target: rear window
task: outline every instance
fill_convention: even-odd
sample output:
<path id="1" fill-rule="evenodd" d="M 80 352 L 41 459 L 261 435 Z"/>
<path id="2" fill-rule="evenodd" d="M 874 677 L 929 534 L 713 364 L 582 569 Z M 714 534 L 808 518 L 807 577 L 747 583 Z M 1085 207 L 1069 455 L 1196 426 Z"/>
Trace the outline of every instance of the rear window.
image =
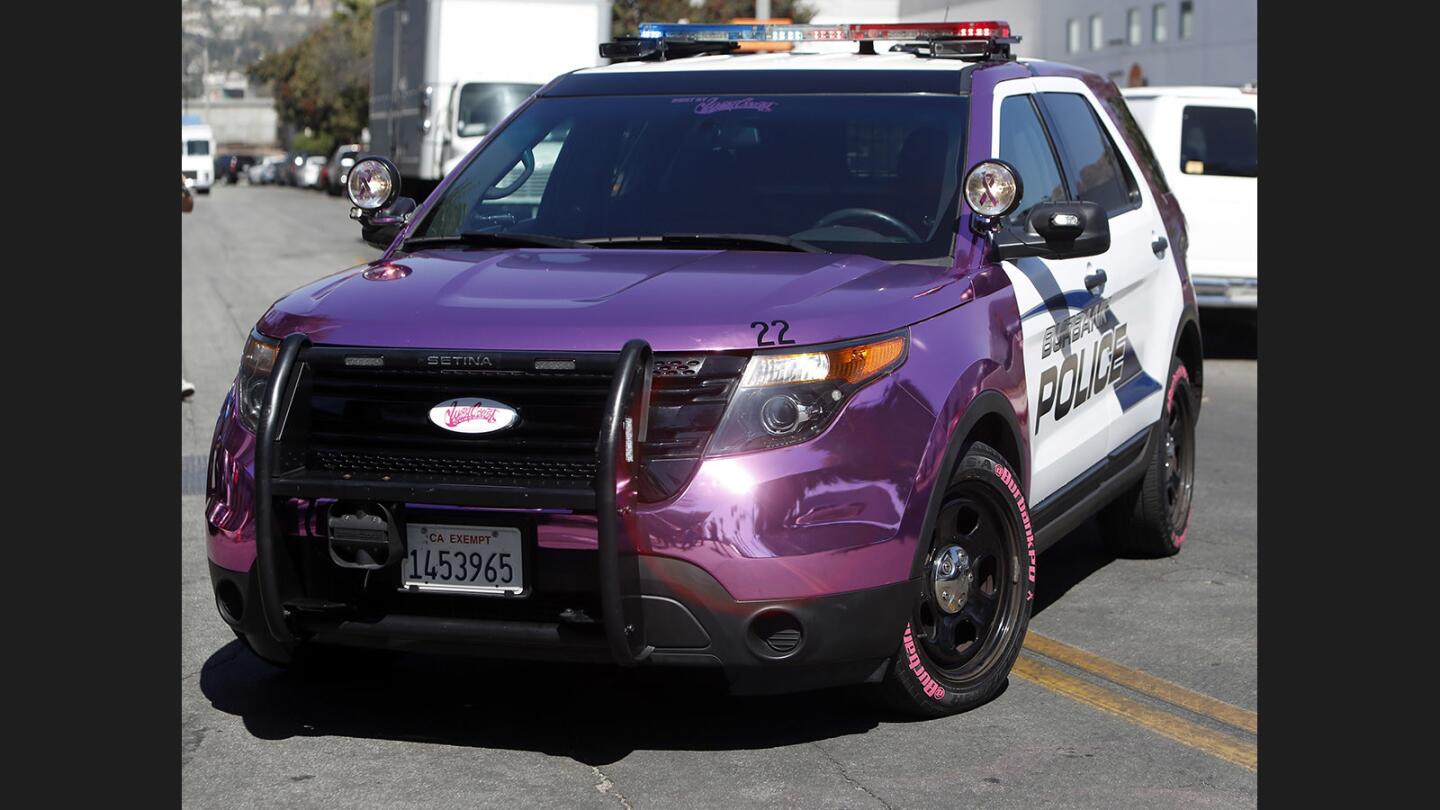
<path id="1" fill-rule="evenodd" d="M 1183 112 L 1180 167 L 1184 174 L 1258 177 L 1258 125 L 1255 111 L 1246 108 L 1226 107 L 1186 106 Z"/>

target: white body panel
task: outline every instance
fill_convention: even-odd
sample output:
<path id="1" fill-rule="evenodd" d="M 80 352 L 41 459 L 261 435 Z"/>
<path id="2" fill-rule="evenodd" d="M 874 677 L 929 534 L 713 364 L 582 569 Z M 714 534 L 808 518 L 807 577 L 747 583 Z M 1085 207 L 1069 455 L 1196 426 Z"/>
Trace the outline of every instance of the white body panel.
<path id="1" fill-rule="evenodd" d="M 198 189 L 209 189 L 213 183 L 214 163 L 216 155 L 215 141 L 211 128 L 207 125 L 182 125 L 181 141 L 182 145 L 182 172 L 194 172 L 193 182 L 186 178 L 190 187 Z M 193 141 L 204 141 L 206 145 L 204 155 L 190 155 L 187 144 Z"/>
<path id="2" fill-rule="evenodd" d="M 1140 189 L 1140 206 L 1110 218 L 1111 249 L 1097 256 L 1058 260 L 1028 258 L 1001 263 L 1012 281 L 1022 319 L 1032 468 L 1029 500 L 1037 504 L 1106 459 L 1107 455 L 1158 420 L 1183 301 L 1178 272 L 1169 250 L 1157 257 L 1151 243 L 1164 232 L 1155 200 L 1124 140 L 1087 86 L 1076 78 L 1040 77 L 1001 82 L 996 88 L 993 113 L 993 156 L 999 157 L 1001 103 L 1008 96 L 1052 92 L 1085 96 Z M 1094 392 L 1078 381 L 1114 350 L 1099 343 L 1103 330 L 1090 331 L 1062 350 L 1045 351 L 1045 333 L 1095 301 L 1084 280 L 1102 268 L 1108 277 L 1098 294 L 1108 305 L 1111 336 L 1118 336 L 1123 326 L 1125 344 L 1135 360 L 1121 363 L 1123 378 L 1108 380 Z M 1048 392 L 1072 402 L 1077 385 L 1088 396 L 1057 419 L 1058 404 L 1042 415 L 1041 398 Z M 1041 384 L 1048 372 L 1055 374 L 1056 383 Z"/>
<path id="3" fill-rule="evenodd" d="M 1236 298 L 1234 292 L 1227 298 L 1225 290 L 1236 285 L 1236 280 L 1258 281 L 1257 237 L 1258 231 L 1258 178 L 1185 173 L 1181 156 L 1182 120 L 1186 106 L 1243 108 L 1254 111 L 1258 125 L 1258 93 L 1241 91 L 1237 88 L 1129 88 L 1124 93 L 1126 101 L 1154 150 L 1185 216 L 1190 242 L 1186 261 L 1201 306 L 1255 306 L 1258 302 L 1258 294 Z"/>

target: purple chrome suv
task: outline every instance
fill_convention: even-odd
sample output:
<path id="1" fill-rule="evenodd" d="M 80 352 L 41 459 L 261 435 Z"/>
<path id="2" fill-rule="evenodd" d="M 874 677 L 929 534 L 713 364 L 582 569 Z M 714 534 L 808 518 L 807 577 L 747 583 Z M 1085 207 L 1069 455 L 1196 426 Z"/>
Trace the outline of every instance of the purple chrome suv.
<path id="1" fill-rule="evenodd" d="M 361 158 L 348 177 L 352 214 L 383 256 L 291 292 L 258 321 L 216 426 L 207 487 L 208 556 L 220 616 L 259 657 L 281 666 L 314 665 L 342 647 L 445 651 L 492 657 L 721 668 L 738 693 L 867 682 L 913 713 L 936 716 L 976 706 L 1000 690 L 1020 650 L 1033 604 L 1037 553 L 1095 514 L 1116 551 L 1145 557 L 1175 554 L 1188 536 L 1203 360 L 1182 217 L 1150 150 L 1112 82 L 1078 68 L 1013 58 L 1004 22 L 884 26 L 643 26 L 639 36 L 601 46 L 615 64 L 561 75 L 520 106 L 418 208 L 385 158 Z M 734 54 L 738 39 L 798 42 L 791 53 Z M 844 52 L 804 52 L 810 40 L 858 40 Z"/>

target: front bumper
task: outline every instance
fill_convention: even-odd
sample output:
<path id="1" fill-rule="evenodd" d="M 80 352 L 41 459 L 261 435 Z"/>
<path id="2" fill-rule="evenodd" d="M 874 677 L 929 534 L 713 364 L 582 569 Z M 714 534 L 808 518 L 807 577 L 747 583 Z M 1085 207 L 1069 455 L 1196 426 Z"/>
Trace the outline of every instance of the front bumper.
<path id="1" fill-rule="evenodd" d="M 300 364 L 307 363 L 306 338 L 296 334 L 282 344 L 257 436 L 235 426 L 229 402 L 220 418 L 207 508 L 212 573 L 222 618 L 248 636 L 287 645 L 303 641 L 517 657 L 723 667 L 738 691 L 799 688 L 867 679 L 895 649 L 914 592 L 908 577 L 915 528 L 901 530 L 909 473 L 898 463 L 875 463 L 921 456 L 929 421 L 920 418 L 898 419 L 914 429 L 886 429 L 878 438 L 856 432 L 884 422 L 872 409 L 919 418 L 923 409 L 888 381 L 860 394 L 852 406 L 870 414 L 853 422 L 838 421 L 827 435 L 787 450 L 707 463 L 683 492 L 664 504 L 641 504 L 635 494 L 637 456 L 628 442 L 644 440 L 652 354 L 642 341 L 628 343 L 614 370 L 598 458 L 601 468 L 593 489 L 570 491 L 404 484 L 297 473 L 277 463 Z M 398 570 L 381 570 L 369 595 L 312 588 L 305 556 L 325 555 L 326 541 L 315 507 L 337 497 L 398 505 L 438 504 L 528 514 L 538 533 L 536 598 L 521 600 L 398 594 Z M 295 504 L 307 504 L 308 528 L 290 522 Z M 830 441 L 851 449 L 844 462 L 818 460 L 839 457 Z M 874 480 L 877 467 L 894 472 L 894 480 Z"/>
<path id="2" fill-rule="evenodd" d="M 1198 306 L 1207 308 L 1258 309 L 1258 278 L 1252 277 L 1192 276 L 1191 280 L 1194 289 Z"/>
<path id="3" fill-rule="evenodd" d="M 636 598 L 650 648 L 643 665 L 708 667 L 722 670 L 736 693 L 785 692 L 877 680 L 900 639 L 917 583 L 905 582 L 860 591 L 803 599 L 737 601 L 705 570 L 680 560 L 645 557 Z M 415 599 L 416 612 L 389 611 L 382 614 L 295 602 L 288 623 L 299 636 L 314 643 L 507 659 L 605 663 L 614 659 L 600 621 L 544 621 L 486 617 L 483 612 L 496 600 L 481 597 L 459 597 L 470 601 L 482 615 L 434 615 Z M 210 562 L 210 573 L 221 618 L 235 630 L 253 638 L 272 639 L 262 613 L 258 572 L 236 572 Z M 593 582 L 599 574 L 595 552 L 540 550 L 537 568 L 542 587 Z"/>

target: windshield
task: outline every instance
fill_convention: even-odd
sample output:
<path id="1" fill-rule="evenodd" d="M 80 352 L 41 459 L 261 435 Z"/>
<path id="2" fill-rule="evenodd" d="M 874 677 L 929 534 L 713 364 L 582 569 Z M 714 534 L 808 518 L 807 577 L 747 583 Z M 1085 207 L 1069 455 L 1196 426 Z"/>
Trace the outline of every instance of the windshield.
<path id="1" fill-rule="evenodd" d="M 190 156 L 204 156 L 209 154 L 209 142 L 206 140 L 189 140 L 185 142 L 186 154 Z"/>
<path id="2" fill-rule="evenodd" d="M 415 237 L 447 237 L 469 232 L 508 231 L 583 240 L 676 234 L 746 234 L 798 240 L 828 251 L 866 254 L 888 260 L 948 257 L 954 237 L 967 98 L 941 95 L 776 95 L 699 97 L 642 96 L 539 99 L 481 149 L 445 193 Z"/>
<path id="3" fill-rule="evenodd" d="M 483 136 L 538 89 L 540 85 L 522 84 L 468 83 L 461 89 L 457 106 L 457 133 L 463 137 Z"/>

